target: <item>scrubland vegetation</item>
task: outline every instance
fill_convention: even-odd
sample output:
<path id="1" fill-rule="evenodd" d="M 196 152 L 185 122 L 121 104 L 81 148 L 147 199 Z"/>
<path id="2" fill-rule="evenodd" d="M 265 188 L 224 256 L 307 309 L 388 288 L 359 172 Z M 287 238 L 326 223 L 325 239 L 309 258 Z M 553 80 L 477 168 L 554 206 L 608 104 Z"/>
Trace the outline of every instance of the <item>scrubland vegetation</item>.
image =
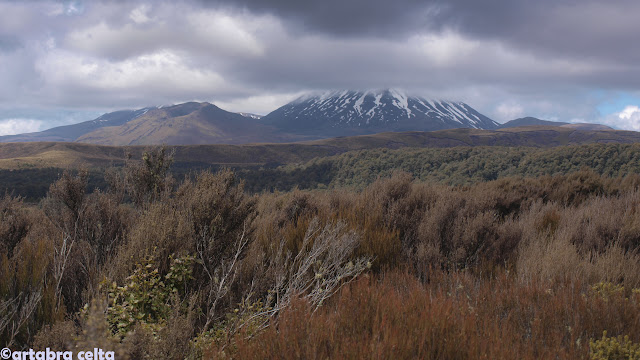
<path id="1" fill-rule="evenodd" d="M 535 177 L 546 175 L 556 175 L 572 173 L 587 168 L 598 174 L 614 177 L 623 176 L 640 172 L 640 144 L 599 144 L 566 146 L 549 148 L 488 146 L 444 148 L 404 148 L 392 150 L 382 148 L 347 152 L 341 155 L 318 157 L 305 163 L 284 165 L 277 168 L 249 169 L 239 169 L 239 175 L 246 179 L 248 189 L 257 192 L 268 190 L 288 191 L 297 187 L 306 189 L 347 187 L 359 190 L 369 185 L 379 177 L 388 177 L 399 170 L 409 173 L 417 180 L 453 185 L 468 185 L 512 176 Z"/>
<path id="2" fill-rule="evenodd" d="M 170 175 L 170 155 L 162 150 L 149 151 L 141 161 L 129 160 L 125 167 L 106 172 L 107 188 L 89 193 L 87 172 L 65 172 L 36 206 L 6 194 L 0 201 L 0 342 L 12 348 L 84 349 L 98 347 L 115 351 L 119 359 L 277 358 L 294 359 L 358 358 L 493 359 L 640 359 L 640 175 L 635 175 L 636 148 L 617 145 L 618 153 L 610 153 L 612 144 L 584 148 L 603 157 L 587 169 L 579 162 L 554 176 L 537 173 L 506 173 L 491 181 L 462 182 L 457 187 L 405 172 L 389 172 L 358 187 L 249 194 L 233 171 L 204 172 L 182 179 Z M 609 165 L 623 154 L 628 154 L 627 170 L 607 171 Z M 498 152 L 477 170 L 496 171 L 490 159 L 513 159 Z M 346 164 L 346 157 L 338 171 L 362 175 L 362 170 Z M 422 158 L 417 153 L 403 158 L 403 164 Z M 384 159 L 389 150 L 371 156 Z M 429 171 L 443 171 L 444 163 Z"/>
<path id="3" fill-rule="evenodd" d="M 237 177 L 245 181 L 245 191 L 252 193 L 279 191 L 349 188 L 360 191 L 380 177 L 389 177 L 396 171 L 407 172 L 419 181 L 452 185 L 468 185 L 510 177 L 537 177 L 545 175 L 564 175 L 588 168 L 595 173 L 609 177 L 621 177 L 632 174 L 640 173 L 640 143 L 626 144 L 612 143 L 562 146 L 549 148 L 527 147 L 484 146 L 443 148 L 404 147 L 399 149 L 378 148 L 363 150 L 347 151 L 345 143 L 336 149 L 330 146 L 296 146 L 282 145 L 275 150 L 269 147 L 262 148 L 214 146 L 210 148 L 192 147 L 177 147 L 176 153 L 181 157 L 175 161 L 170 170 L 175 178 L 181 179 L 200 170 L 218 171 L 224 168 L 232 168 Z M 63 169 L 27 167 L 13 170 L 0 169 L 0 193 L 8 191 L 30 202 L 37 201 L 46 195 L 50 184 L 62 175 Z M 88 190 L 108 188 L 103 167 L 106 161 L 88 162 Z M 118 151 L 110 147 L 106 149 L 89 147 L 80 149 L 88 152 L 102 150 L 120 156 L 112 163 L 119 167 L 125 162 L 124 149 Z M 142 148 L 134 148 L 135 158 L 141 157 Z M 361 139 L 354 138 L 334 139 L 346 142 Z M 340 151 L 340 155 L 326 155 Z M 256 164 L 260 157 L 263 162 Z"/>

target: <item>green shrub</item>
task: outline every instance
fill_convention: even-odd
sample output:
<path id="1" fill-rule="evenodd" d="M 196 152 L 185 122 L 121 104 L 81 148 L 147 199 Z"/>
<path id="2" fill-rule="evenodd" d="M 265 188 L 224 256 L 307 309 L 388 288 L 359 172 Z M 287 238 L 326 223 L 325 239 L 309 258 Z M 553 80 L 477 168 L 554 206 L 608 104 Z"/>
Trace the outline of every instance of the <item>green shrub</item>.
<path id="1" fill-rule="evenodd" d="M 640 360 L 640 344 L 632 342 L 627 335 L 615 337 L 607 337 L 607 331 L 603 331 L 602 339 L 590 341 L 590 359 L 595 360 Z"/>
<path id="2" fill-rule="evenodd" d="M 591 286 L 591 291 L 595 294 L 601 297 L 606 300 L 614 296 L 624 296 L 624 286 L 610 282 L 601 281 Z"/>
<path id="3" fill-rule="evenodd" d="M 173 306 L 184 295 L 185 283 L 192 279 L 192 266 L 195 261 L 194 256 L 184 256 L 172 260 L 172 264 L 166 276 L 161 276 L 152 257 L 148 257 L 142 262 L 138 264 L 133 274 L 127 278 L 124 286 L 119 286 L 114 282 L 108 285 L 108 298 L 107 319 L 114 333 L 124 335 L 133 330 L 134 325 L 138 323 L 163 325 L 170 314 Z"/>

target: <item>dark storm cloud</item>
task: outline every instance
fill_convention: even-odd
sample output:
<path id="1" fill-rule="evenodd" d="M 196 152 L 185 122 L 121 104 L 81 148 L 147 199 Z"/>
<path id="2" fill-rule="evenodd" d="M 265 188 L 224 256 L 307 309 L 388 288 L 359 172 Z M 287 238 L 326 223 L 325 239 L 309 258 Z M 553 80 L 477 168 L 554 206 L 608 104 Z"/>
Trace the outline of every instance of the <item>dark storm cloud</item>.
<path id="1" fill-rule="evenodd" d="M 441 5 L 438 15 L 434 19 L 436 27 L 449 27 L 473 37 L 495 39 L 506 42 L 513 46 L 535 52 L 540 51 L 549 56 L 561 56 L 582 57 L 614 61 L 621 63 L 633 64 L 640 59 L 640 48 L 633 46 L 640 31 L 640 23 L 638 19 L 640 12 L 640 2 L 633 0 L 596 1 L 592 0 L 490 0 L 484 1 L 462 0 L 449 0 Z"/>
<path id="2" fill-rule="evenodd" d="M 295 25 L 296 31 L 314 31 L 337 36 L 374 36 L 388 38 L 395 38 L 422 32 L 433 31 L 455 30 L 472 38 L 493 39 L 530 51 L 542 52 L 547 56 L 567 56 L 611 60 L 629 64 L 640 60 L 640 47 L 633 46 L 640 31 L 640 2 L 633 0 L 598 1 L 594 0 L 418 0 L 335 0 L 315 1 L 281 0 L 202 0 L 199 2 L 212 6 L 224 6 L 232 8 L 245 8 L 253 12 L 273 14 Z"/>
<path id="3" fill-rule="evenodd" d="M 296 30 L 307 31 L 316 31 L 337 36 L 347 36 L 370 35 L 386 37 L 395 37 L 419 30 L 426 30 L 429 26 L 429 19 L 440 5 L 436 2 L 420 0 L 326 0 L 322 1 L 288 0 L 200 0 L 199 3 L 214 7 L 245 8 L 256 13 L 269 13 L 287 20 L 295 26 Z"/>
<path id="4" fill-rule="evenodd" d="M 3 52 L 10 52 L 16 50 L 21 47 L 21 43 L 20 40 L 16 37 L 17 36 L 0 34 L 0 53 Z"/>

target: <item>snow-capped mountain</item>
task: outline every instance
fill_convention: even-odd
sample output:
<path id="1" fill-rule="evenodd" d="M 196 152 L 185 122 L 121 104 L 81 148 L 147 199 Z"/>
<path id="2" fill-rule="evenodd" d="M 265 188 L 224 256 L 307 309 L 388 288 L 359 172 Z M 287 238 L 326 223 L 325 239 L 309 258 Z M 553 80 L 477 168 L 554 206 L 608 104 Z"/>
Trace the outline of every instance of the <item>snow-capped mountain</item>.
<path id="1" fill-rule="evenodd" d="M 181 104 L 142 108 L 137 110 L 123 110 L 105 114 L 95 119 L 76 124 L 57 127 L 40 132 L 0 137 L 0 142 L 51 141 L 71 141 L 115 145 L 154 144 L 202 144 L 225 143 L 232 144 L 256 142 L 292 142 L 342 136 L 364 135 L 385 132 L 428 131 L 458 128 L 494 129 L 500 125 L 462 102 L 435 101 L 408 95 L 401 91 L 392 89 L 376 91 L 336 91 L 302 97 L 262 117 L 248 113 L 231 113 L 208 103 L 189 102 Z"/>
<path id="2" fill-rule="evenodd" d="M 429 131 L 456 128 L 496 129 L 499 124 L 478 112 L 465 103 L 433 100 L 408 95 L 401 90 L 390 89 L 371 91 L 337 91 L 327 92 L 319 95 L 303 96 L 263 117 L 261 122 L 289 132 L 333 136 L 372 133 L 386 131 Z"/>

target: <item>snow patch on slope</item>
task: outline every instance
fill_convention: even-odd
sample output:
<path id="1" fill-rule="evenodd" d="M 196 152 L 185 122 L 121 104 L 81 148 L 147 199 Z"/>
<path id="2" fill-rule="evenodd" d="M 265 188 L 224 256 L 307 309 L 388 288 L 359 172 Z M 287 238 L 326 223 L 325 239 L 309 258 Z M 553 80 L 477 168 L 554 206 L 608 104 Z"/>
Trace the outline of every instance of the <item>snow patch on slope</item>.
<path id="1" fill-rule="evenodd" d="M 393 104 L 397 107 L 402 110 L 405 110 L 407 114 L 407 117 L 410 118 L 412 113 L 408 105 L 408 99 L 407 95 L 402 92 L 401 92 L 396 89 L 390 89 L 389 91 L 390 93 L 394 98 Z"/>
<path id="2" fill-rule="evenodd" d="M 368 93 L 366 92 L 365 92 L 355 101 L 354 105 L 354 109 L 357 113 L 358 115 L 362 115 L 362 107 L 361 107 L 364 102 L 364 100 Z"/>

